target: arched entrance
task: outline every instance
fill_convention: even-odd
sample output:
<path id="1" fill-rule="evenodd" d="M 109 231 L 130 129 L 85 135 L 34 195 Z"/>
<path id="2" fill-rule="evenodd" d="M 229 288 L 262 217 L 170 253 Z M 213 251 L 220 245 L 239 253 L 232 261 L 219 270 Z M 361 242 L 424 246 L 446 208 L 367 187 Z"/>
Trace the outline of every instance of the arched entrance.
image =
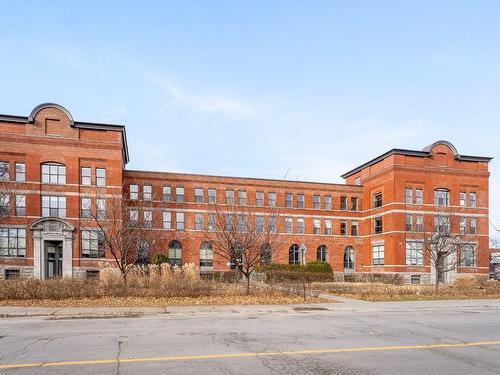
<path id="1" fill-rule="evenodd" d="M 34 261 L 34 278 L 43 279 L 54 277 L 72 277 L 73 273 L 72 267 L 73 249 L 73 234 L 75 227 L 66 221 L 58 218 L 43 218 L 35 221 L 30 227 L 33 237 Z"/>

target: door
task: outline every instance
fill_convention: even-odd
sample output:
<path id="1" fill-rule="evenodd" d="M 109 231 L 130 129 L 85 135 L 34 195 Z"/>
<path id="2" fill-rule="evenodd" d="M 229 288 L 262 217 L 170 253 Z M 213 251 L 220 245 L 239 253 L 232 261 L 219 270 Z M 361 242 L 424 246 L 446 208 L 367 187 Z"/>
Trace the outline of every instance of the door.
<path id="1" fill-rule="evenodd" d="M 45 256 L 46 262 L 46 278 L 61 277 L 62 275 L 62 243 L 58 242 L 46 242 L 46 258 Z"/>

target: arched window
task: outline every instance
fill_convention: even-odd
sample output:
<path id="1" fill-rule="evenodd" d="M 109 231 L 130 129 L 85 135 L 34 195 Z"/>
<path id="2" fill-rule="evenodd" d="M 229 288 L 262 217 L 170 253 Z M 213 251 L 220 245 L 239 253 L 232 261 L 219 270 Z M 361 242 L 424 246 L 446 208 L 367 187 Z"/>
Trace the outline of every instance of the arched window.
<path id="1" fill-rule="evenodd" d="M 272 248 L 270 244 L 263 244 L 261 248 L 261 263 L 264 264 L 270 264 L 272 260 Z"/>
<path id="2" fill-rule="evenodd" d="M 344 255 L 344 272 L 354 272 L 355 266 L 355 254 L 354 250 L 355 249 L 350 246 L 349 246 L 345 248 Z"/>
<path id="3" fill-rule="evenodd" d="M 180 242 L 176 240 L 169 242 L 168 255 L 168 263 L 173 266 L 174 265 L 182 266 L 182 246 Z"/>
<path id="4" fill-rule="evenodd" d="M 328 262 L 328 248 L 324 245 L 320 245 L 317 249 L 317 261 L 322 262 Z"/>
<path id="5" fill-rule="evenodd" d="M 290 246 L 289 251 L 289 264 L 293 265 L 298 264 L 300 264 L 300 253 L 299 246 L 296 244 L 294 244 Z"/>
<path id="6" fill-rule="evenodd" d="M 52 162 L 48 162 L 41 165 L 41 183 L 60 184 L 66 184 L 66 168 L 64 164 Z"/>
<path id="7" fill-rule="evenodd" d="M 206 241 L 200 245 L 200 269 L 214 268 L 213 267 L 213 247 L 211 243 Z"/>

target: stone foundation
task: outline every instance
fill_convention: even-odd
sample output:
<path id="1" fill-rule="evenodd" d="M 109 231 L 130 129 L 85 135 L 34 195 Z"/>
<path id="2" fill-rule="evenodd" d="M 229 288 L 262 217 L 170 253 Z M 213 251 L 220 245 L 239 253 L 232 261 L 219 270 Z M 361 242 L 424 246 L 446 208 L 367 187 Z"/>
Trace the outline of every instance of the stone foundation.
<path id="1" fill-rule="evenodd" d="M 32 266 L 26 266 L 6 265 L 0 265 L 0 279 L 5 279 L 6 270 L 19 270 L 19 277 L 22 278 L 32 278 L 33 276 L 34 271 Z"/>

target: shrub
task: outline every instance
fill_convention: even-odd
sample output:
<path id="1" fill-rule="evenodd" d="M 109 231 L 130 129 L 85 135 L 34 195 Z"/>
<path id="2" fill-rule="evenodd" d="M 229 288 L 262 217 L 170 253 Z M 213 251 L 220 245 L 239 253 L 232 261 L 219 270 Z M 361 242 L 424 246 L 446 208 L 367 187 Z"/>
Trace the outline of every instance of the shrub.
<path id="1" fill-rule="evenodd" d="M 323 262 L 317 261 L 315 262 L 311 262 L 306 264 L 305 269 L 306 272 L 321 273 L 332 273 L 332 269 L 330 264 L 326 262 Z"/>

